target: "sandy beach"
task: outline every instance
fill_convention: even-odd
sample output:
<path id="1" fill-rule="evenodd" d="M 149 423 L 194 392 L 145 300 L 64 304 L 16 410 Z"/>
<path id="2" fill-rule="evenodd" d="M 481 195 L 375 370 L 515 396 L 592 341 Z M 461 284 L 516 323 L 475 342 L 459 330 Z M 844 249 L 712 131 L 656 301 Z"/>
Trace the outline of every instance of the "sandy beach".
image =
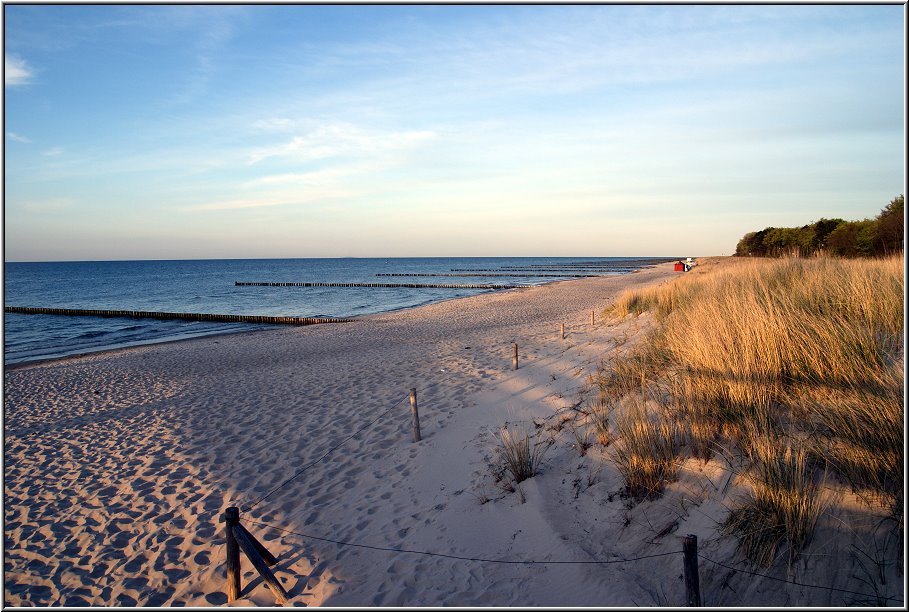
<path id="1" fill-rule="evenodd" d="M 7 369 L 5 373 L 4 604 L 10 606 L 209 606 L 226 604 L 224 531 L 218 517 L 231 504 L 241 507 L 241 521 L 279 560 L 273 570 L 296 606 L 684 606 L 682 535 L 697 534 L 703 555 L 728 565 L 735 561 L 735 540 L 717 536 L 726 497 L 738 486 L 718 462 L 685 462 L 679 479 L 657 500 L 631 504 L 620 495 L 622 481 L 605 448 L 595 445 L 582 457 L 567 423 L 590 394 L 588 378 L 601 362 L 631 347 L 647 327 L 649 315 L 617 321 L 603 319 L 602 312 L 624 288 L 672 281 L 672 263 L 622 276 L 565 281 L 529 289 L 498 292 L 365 318 L 353 323 L 287 328 L 135 348 Z M 705 605 L 843 605 L 845 594 L 764 581 L 702 561 L 701 584 Z M 492 478 L 495 433 L 504 425 L 537 427 L 555 440 L 538 475 L 509 492 Z M 815 566 L 833 544 L 822 539 L 789 580 L 853 587 L 855 566 Z M 240 606 L 274 606 L 274 596 L 244 557 Z M 423 440 L 412 442 L 409 390 L 416 387 Z M 520 369 L 512 368 L 512 342 L 519 346 Z"/>

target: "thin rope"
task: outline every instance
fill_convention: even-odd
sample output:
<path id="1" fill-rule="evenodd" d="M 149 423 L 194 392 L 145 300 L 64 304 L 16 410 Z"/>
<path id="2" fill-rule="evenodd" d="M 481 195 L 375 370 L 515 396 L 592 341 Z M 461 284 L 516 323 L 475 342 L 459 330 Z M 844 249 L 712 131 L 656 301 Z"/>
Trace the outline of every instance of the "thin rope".
<path id="1" fill-rule="evenodd" d="M 501 560 L 475 557 L 471 557 L 404 549 L 368 545 L 352 543 L 300 533 L 257 521 L 247 520 L 252 524 L 268 527 L 287 533 L 310 539 L 332 543 L 339 545 L 389 552 L 415 554 L 460 560 L 504 564 L 556 565 L 575 564 L 581 565 L 586 564 L 609 564 L 630 562 L 678 554 L 683 551 L 676 551 L 645 556 L 629 559 L 603 560 L 572 561 Z"/>
<path id="2" fill-rule="evenodd" d="M 789 584 L 810 588 L 823 589 L 856 595 L 859 595 L 887 600 L 893 600 L 902 603 L 902 599 L 890 596 L 885 597 L 875 594 L 866 593 L 831 587 L 807 584 L 788 580 L 754 572 L 740 568 L 736 568 L 714 560 L 698 553 L 698 557 L 722 567 L 738 572 L 742 572 L 747 574 Z"/>

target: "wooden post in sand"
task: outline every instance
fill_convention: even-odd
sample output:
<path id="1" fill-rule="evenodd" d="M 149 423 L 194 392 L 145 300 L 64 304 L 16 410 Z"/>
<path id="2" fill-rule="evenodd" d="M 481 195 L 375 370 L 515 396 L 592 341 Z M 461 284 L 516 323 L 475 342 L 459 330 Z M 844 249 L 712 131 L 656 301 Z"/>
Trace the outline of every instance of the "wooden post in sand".
<path id="1" fill-rule="evenodd" d="M 268 567 L 268 565 L 259 552 L 253 538 L 244 528 L 237 523 L 231 526 L 231 530 L 240 547 L 252 563 L 264 581 L 273 593 L 278 604 L 283 604 L 288 602 L 288 595 L 280 583 Z"/>
<path id="2" fill-rule="evenodd" d="M 223 517 L 226 524 L 225 533 L 227 549 L 226 570 L 228 603 L 238 600 L 241 592 L 240 575 L 240 549 L 244 552 L 265 582 L 273 592 L 278 603 L 283 604 L 287 602 L 288 595 L 269 568 L 277 563 L 277 559 L 243 526 L 239 522 L 239 508 L 231 506 L 226 509 Z"/>
<path id="3" fill-rule="evenodd" d="M 687 606 L 692 607 L 698 607 L 702 606 L 699 585 L 699 579 L 697 553 L 697 536 L 690 534 L 683 538 L 684 570 L 684 578 L 686 589 L 686 594 Z"/>
<path id="4" fill-rule="evenodd" d="M 560 326 L 560 335 L 561 339 L 565 340 L 565 327 L 563 322 Z"/>
<path id="5" fill-rule="evenodd" d="M 518 362 L 518 345 L 515 343 L 513 343 L 513 367 L 516 371 L 519 367 Z"/>
<path id="6" fill-rule="evenodd" d="M 593 309 L 591 312 L 591 325 L 594 326 L 595 324 L 595 312 Z"/>
<path id="7" fill-rule="evenodd" d="M 421 435 L 417 403 L 416 388 L 410 388 L 410 396 L 411 412 L 413 423 L 413 441 L 418 443 L 421 439 Z"/>
<path id="8" fill-rule="evenodd" d="M 233 534 L 233 526 L 239 524 L 239 509 L 236 507 L 228 507 L 223 515 L 226 524 L 225 533 L 227 558 L 226 563 L 227 594 L 229 603 L 238 599 L 240 595 L 240 565 L 239 546 L 237 541 Z"/>

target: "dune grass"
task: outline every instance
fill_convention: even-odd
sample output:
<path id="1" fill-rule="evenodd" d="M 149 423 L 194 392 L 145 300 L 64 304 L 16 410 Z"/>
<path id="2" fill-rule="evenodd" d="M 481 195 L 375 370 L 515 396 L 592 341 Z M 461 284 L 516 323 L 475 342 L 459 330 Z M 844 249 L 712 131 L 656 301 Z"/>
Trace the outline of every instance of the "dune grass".
<path id="1" fill-rule="evenodd" d="M 516 484 L 535 476 L 538 472 L 544 456 L 553 443 L 552 439 L 540 440 L 537 433 L 533 433 L 527 428 L 514 427 L 510 428 L 504 426 L 496 434 L 497 443 L 495 450 L 499 461 L 497 467 L 501 472 L 510 474 Z"/>
<path id="2" fill-rule="evenodd" d="M 675 424 L 664 418 L 659 414 L 648 409 L 642 400 L 636 400 L 632 405 L 617 421 L 618 440 L 614 448 L 614 458 L 618 469 L 622 475 L 626 486 L 626 492 L 634 499 L 654 498 L 661 492 L 666 484 L 677 478 L 679 463 L 678 457 L 679 433 Z"/>
<path id="3" fill-rule="evenodd" d="M 733 509 L 725 528 L 738 534 L 743 553 L 759 565 L 774 559 L 785 541 L 791 560 L 808 544 L 821 507 L 817 499 L 817 484 L 824 470 L 889 508 L 902 526 L 903 467 L 903 260 L 901 255 L 884 259 L 728 259 L 706 262 L 672 281 L 653 288 L 627 292 L 618 299 L 612 313 L 621 317 L 651 310 L 658 321 L 655 332 L 624 361 L 603 369 L 599 377 L 600 395 L 614 400 L 649 389 L 659 389 L 675 403 L 685 444 L 692 455 L 708 461 L 717 442 L 738 451 L 748 464 L 752 496 Z M 804 439 L 806 448 L 795 450 L 779 440 Z M 664 449 L 651 444 L 654 462 L 663 457 Z M 630 426 L 619 435 L 639 436 Z"/>

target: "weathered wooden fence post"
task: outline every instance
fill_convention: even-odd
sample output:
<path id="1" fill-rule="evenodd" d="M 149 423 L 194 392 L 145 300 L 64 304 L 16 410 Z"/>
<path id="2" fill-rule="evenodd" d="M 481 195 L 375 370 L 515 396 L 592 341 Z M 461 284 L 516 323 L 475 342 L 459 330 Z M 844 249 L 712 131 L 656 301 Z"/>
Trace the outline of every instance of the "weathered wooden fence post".
<path id="1" fill-rule="evenodd" d="M 697 555 L 697 535 L 689 534 L 683 538 L 684 570 L 684 579 L 686 588 L 687 606 L 692 607 L 698 607 L 702 606 L 699 584 L 698 562 Z"/>
<path id="2" fill-rule="evenodd" d="M 239 511 L 238 507 L 228 507 L 224 514 L 224 518 L 226 525 L 225 529 L 226 549 L 227 554 L 226 563 L 227 594 L 229 603 L 238 599 L 240 595 L 240 565 L 239 546 L 237 541 L 233 534 L 233 526 L 239 525 Z"/>
<path id="3" fill-rule="evenodd" d="M 591 325 L 594 326 L 595 324 L 595 312 L 593 309 L 591 312 Z"/>
<path id="4" fill-rule="evenodd" d="M 513 343 L 513 367 L 516 371 L 519 367 L 518 362 L 518 345 L 515 343 Z"/>
<path id="5" fill-rule="evenodd" d="M 565 327 L 563 322 L 560 326 L 560 335 L 561 339 L 565 339 Z"/>
<path id="6" fill-rule="evenodd" d="M 235 539 L 264 581 L 274 594 L 277 603 L 282 604 L 287 603 L 288 599 L 288 594 L 270 570 L 267 563 L 259 551 L 265 549 L 247 530 L 237 523 L 231 526 L 231 530 Z"/>
<path id="7" fill-rule="evenodd" d="M 225 532 L 227 551 L 226 570 L 228 603 L 238 600 L 241 592 L 240 573 L 240 549 L 244 552 L 275 596 L 278 603 L 283 604 L 288 601 L 288 595 L 268 567 L 276 564 L 277 560 L 246 528 L 239 523 L 239 508 L 231 506 L 226 509 L 223 515 L 224 522 L 226 523 Z"/>
<path id="8" fill-rule="evenodd" d="M 410 388 L 410 396 L 411 412 L 413 423 L 413 441 L 418 443 L 421 439 L 421 435 L 418 411 L 416 388 Z"/>

